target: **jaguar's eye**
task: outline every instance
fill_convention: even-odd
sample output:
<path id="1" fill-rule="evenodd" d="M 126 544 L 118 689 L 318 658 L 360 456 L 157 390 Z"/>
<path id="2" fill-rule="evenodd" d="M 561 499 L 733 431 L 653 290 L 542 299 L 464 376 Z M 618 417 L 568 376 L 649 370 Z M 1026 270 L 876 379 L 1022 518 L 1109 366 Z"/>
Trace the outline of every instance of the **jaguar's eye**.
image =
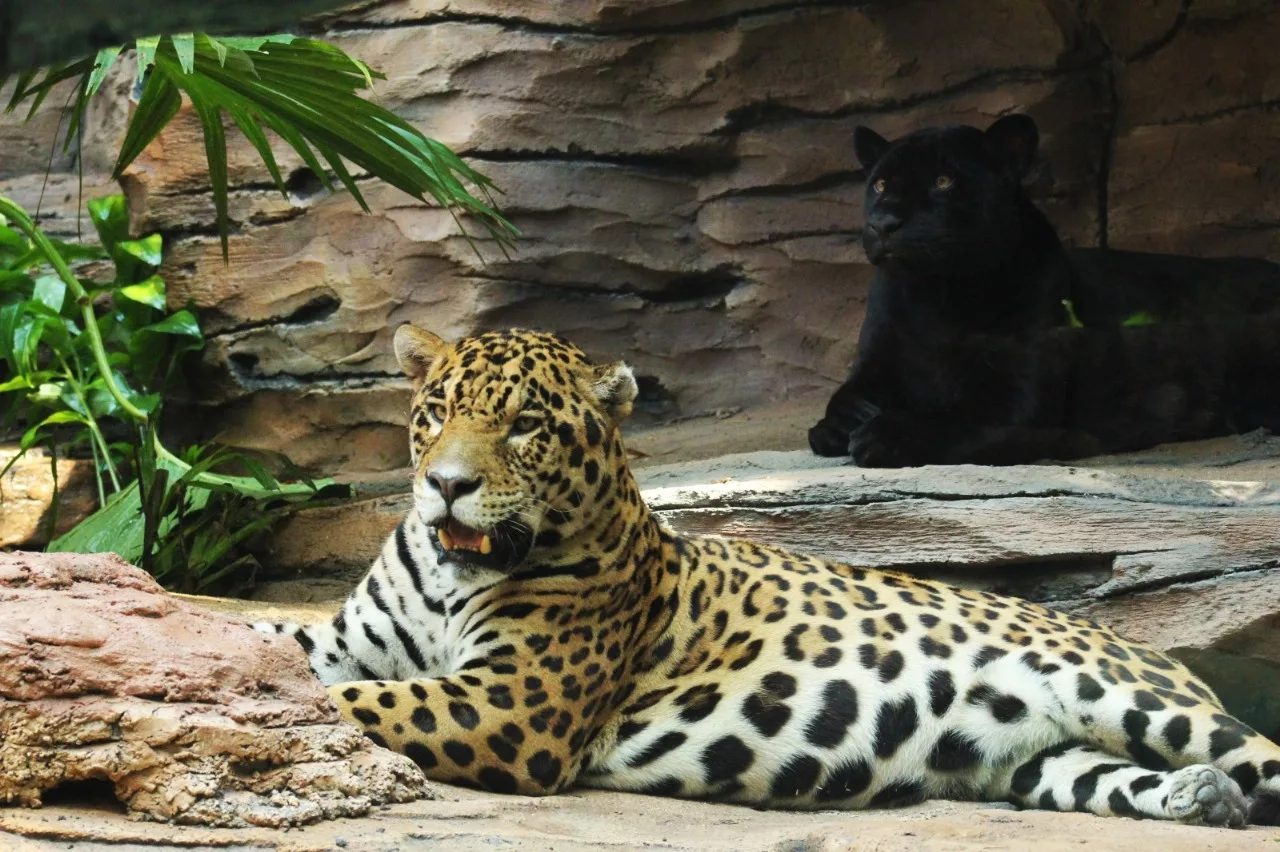
<path id="1" fill-rule="evenodd" d="M 934 184 L 936 189 L 943 191 L 951 189 L 954 185 L 954 179 L 948 175 L 943 174 L 937 176 Z"/>
<path id="2" fill-rule="evenodd" d="M 886 188 L 886 182 L 883 178 L 875 181 L 872 186 L 873 190 L 878 194 L 882 194 Z"/>
<path id="3" fill-rule="evenodd" d="M 516 435 L 521 435 L 530 433 L 538 429 L 542 422 L 541 417 L 534 415 L 521 415 L 513 421 L 511 432 Z"/>
<path id="4" fill-rule="evenodd" d="M 440 403 L 428 403 L 427 410 L 431 420 L 438 424 L 443 424 L 447 416 L 447 411 L 444 405 Z"/>

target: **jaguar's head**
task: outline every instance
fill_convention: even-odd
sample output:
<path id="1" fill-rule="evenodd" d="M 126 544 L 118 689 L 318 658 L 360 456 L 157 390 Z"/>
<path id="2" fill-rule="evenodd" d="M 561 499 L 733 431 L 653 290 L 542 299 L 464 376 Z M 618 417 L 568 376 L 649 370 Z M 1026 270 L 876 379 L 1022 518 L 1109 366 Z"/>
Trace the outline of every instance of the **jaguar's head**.
<path id="1" fill-rule="evenodd" d="M 855 152 L 866 172 L 864 247 L 872 264 L 946 278 L 957 269 L 984 270 L 999 266 L 1010 257 L 1022 235 L 1030 205 L 1020 183 L 1033 162 L 1038 142 L 1037 127 L 1027 115 L 1010 115 L 997 120 L 985 132 L 969 126 L 929 128 L 889 142 L 866 126 L 855 130 Z"/>
<path id="2" fill-rule="evenodd" d="M 553 549 L 583 533 L 619 499 L 618 488 L 626 474 L 626 457 L 618 433 L 618 423 L 630 413 L 638 389 L 631 370 L 623 362 L 594 366 L 577 347 L 552 334 L 523 330 L 489 332 L 450 343 L 427 331 L 405 324 L 395 332 L 395 356 L 414 387 L 410 426 L 416 512 L 432 530 L 439 560 L 460 570 L 513 571 L 539 549 Z"/>

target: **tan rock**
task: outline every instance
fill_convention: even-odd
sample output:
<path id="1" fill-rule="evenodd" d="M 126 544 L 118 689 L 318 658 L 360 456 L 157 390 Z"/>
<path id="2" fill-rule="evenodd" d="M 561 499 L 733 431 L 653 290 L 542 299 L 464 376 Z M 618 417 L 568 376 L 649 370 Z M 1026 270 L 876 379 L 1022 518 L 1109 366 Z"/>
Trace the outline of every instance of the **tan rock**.
<path id="1" fill-rule="evenodd" d="M 279 196 L 250 146 L 230 131 L 230 260 L 225 265 L 215 236 L 199 122 L 185 109 L 125 176 L 136 228 L 170 234 L 165 270 L 174 307 L 193 302 L 211 339 L 201 395 L 209 404 L 208 431 L 287 451 L 297 408 L 311 431 L 298 449 L 315 471 L 363 473 L 404 464 L 403 448 L 386 431 L 387 407 L 360 418 L 371 394 L 403 394 L 388 343 L 394 325 L 415 320 L 449 336 L 516 323 L 563 331 L 600 357 L 626 356 L 643 375 L 650 410 L 680 417 L 723 406 L 749 408 L 832 389 L 851 361 L 871 270 L 860 252 L 862 173 L 852 153 L 851 129 L 862 122 L 892 137 L 923 126 L 959 122 L 982 125 L 1009 111 L 1029 111 L 1041 129 L 1043 151 L 1028 186 L 1068 243 L 1214 255 L 1249 254 L 1280 258 L 1274 185 L 1277 9 L 1263 0 L 1137 0 L 1127 3 L 1032 0 L 779 5 L 761 0 L 580 0 L 551 4 L 486 0 L 397 0 L 366 3 L 326 18 L 326 36 L 385 73 L 372 96 L 467 156 L 505 191 L 498 200 L 523 233 L 510 259 L 481 240 L 479 258 L 449 217 L 373 180 L 361 182 L 374 214 L 362 215 L 350 197 L 328 195 L 292 153 L 277 145 L 290 194 Z M 118 87 L 100 99 L 86 144 L 91 184 L 110 162 L 127 99 Z M 22 154 L 0 184 L 30 204 L 40 193 L 29 130 L 0 117 L 0 130 Z M 57 171 L 46 208 L 58 233 L 74 232 L 69 175 Z"/>
<path id="2" fill-rule="evenodd" d="M 93 511 L 98 504 L 92 463 L 86 461 L 60 458 L 56 465 L 56 481 L 50 458 L 43 449 L 34 448 L 14 463 L 0 479 L 0 548 L 37 547 L 48 542 L 51 530 L 54 536 L 64 533 Z M 17 451 L 16 446 L 0 444 L 0 470 L 8 465 Z M 55 492 L 57 496 L 55 522 Z"/>
<path id="3" fill-rule="evenodd" d="M 1275 73 L 1275 45 L 1280 36 L 1280 10 L 1274 4 L 1224 3 L 1221 7 L 1234 7 L 1229 18 L 1217 16 L 1197 3 L 1185 22 L 1165 46 L 1138 61 L 1126 65 L 1117 77 L 1117 95 L 1124 107 L 1120 112 L 1122 127 L 1194 121 L 1229 111 L 1261 106 L 1280 98 L 1280 82 Z M 1211 160 L 1216 152 L 1205 147 L 1201 152 Z M 1119 8 L 1137 4 L 1112 4 Z"/>
<path id="4" fill-rule="evenodd" d="M 0 801 L 34 806 L 59 785 L 89 780 L 106 782 L 132 815 L 154 820 L 223 826 L 303 824 L 326 818 L 364 814 L 375 804 L 410 800 L 428 793 L 420 772 L 405 758 L 376 748 L 339 717 L 293 640 L 260 634 L 245 625 L 201 610 L 164 593 L 151 577 L 110 555 L 0 554 Z"/>
<path id="5" fill-rule="evenodd" d="M 1280 194 L 1276 176 L 1280 167 L 1280 151 L 1274 142 L 1280 132 L 1280 114 L 1262 110 L 1243 110 L 1200 121 L 1136 127 L 1121 133 L 1116 140 L 1109 196 L 1109 221 L 1113 247 L 1152 251 L 1172 251 L 1211 256 L 1234 255 L 1280 258 L 1280 233 L 1269 224 L 1280 219 Z"/>
<path id="6" fill-rule="evenodd" d="M 1150 592 L 1120 597 L 1089 604 L 1076 610 L 1080 614 L 1112 626 L 1126 636 L 1164 650 L 1184 648 L 1211 649 L 1280 663 L 1280 569 L 1266 569 L 1179 585 Z"/>

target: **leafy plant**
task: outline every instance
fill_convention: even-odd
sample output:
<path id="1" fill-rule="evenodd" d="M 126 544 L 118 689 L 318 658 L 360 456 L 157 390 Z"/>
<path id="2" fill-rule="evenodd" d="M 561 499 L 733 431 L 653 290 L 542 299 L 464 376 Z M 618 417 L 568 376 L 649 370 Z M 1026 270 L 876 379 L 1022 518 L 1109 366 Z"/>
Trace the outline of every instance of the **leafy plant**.
<path id="1" fill-rule="evenodd" d="M 156 425 L 164 393 L 172 388 L 183 356 L 202 347 L 203 340 L 194 316 L 187 310 L 167 312 L 164 281 L 157 273 L 163 245 L 158 234 L 129 240 L 123 196 L 115 195 L 88 204 L 101 246 L 60 243 L 43 235 L 22 208 L 0 196 L 0 424 L 24 427 L 18 453 L 0 475 L 30 448 L 42 444 L 66 451 L 85 448 L 95 464 L 100 510 L 49 545 L 51 550 L 90 552 L 114 551 L 144 567 L 168 585 L 183 591 L 236 591 L 253 580 L 253 558 L 244 546 L 296 502 L 327 495 L 329 483 L 280 483 L 254 458 L 225 449 L 196 448 L 176 457 L 159 442 Z M 111 277 L 77 277 L 69 263 L 87 263 L 88 270 L 111 268 Z M 248 471 L 250 476 L 231 476 L 215 472 L 231 465 Z"/>
<path id="2" fill-rule="evenodd" d="M 517 230 L 493 207 L 491 180 L 467 165 L 446 146 L 427 137 L 394 113 L 364 99 L 358 93 L 383 76 L 329 43 L 286 35 L 234 38 L 191 33 L 138 39 L 133 44 L 141 93 L 112 173 L 117 179 L 176 114 L 185 94 L 201 122 L 223 254 L 227 256 L 227 154 L 223 118 L 229 118 L 255 148 L 282 194 L 288 193 L 265 131 L 270 130 L 291 147 L 331 189 L 330 170 L 366 212 L 368 207 L 346 161 L 424 202 L 429 199 L 452 211 L 472 214 L 501 249 L 507 250 Z M 28 117 L 38 109 L 54 86 L 70 79 L 77 82 L 63 150 L 78 136 L 89 99 L 98 91 L 123 50 L 114 46 L 78 61 L 19 75 L 6 108 L 7 112 L 29 102 Z"/>
<path id="3" fill-rule="evenodd" d="M 0 195 L 0 428 L 22 425 L 21 450 L 38 445 L 86 447 L 94 461 L 101 504 L 99 511 L 50 544 L 50 549 L 115 552 L 140 563 L 172 588 L 204 592 L 234 590 L 252 579 L 251 538 L 299 502 L 330 496 L 336 487 L 331 482 L 279 482 L 255 458 L 229 450 L 196 448 L 174 456 L 158 438 L 157 418 L 180 356 L 202 345 L 196 318 L 187 311 L 167 313 L 163 280 L 157 274 L 162 246 L 157 234 L 133 241 L 126 234 L 123 200 L 117 197 L 90 206 L 102 246 L 89 248 L 49 240 L 18 205 Z M 79 138 L 87 106 L 127 47 L 134 49 L 137 65 L 137 102 L 113 171 L 117 179 L 188 100 L 201 123 L 224 259 L 227 255 L 228 168 L 224 120 L 229 119 L 255 148 L 282 194 L 288 194 L 267 133 L 281 138 L 328 187 L 335 178 L 368 210 L 349 163 L 421 200 L 474 216 L 504 253 L 517 230 L 493 208 L 491 181 L 393 113 L 359 97 L 379 74 L 330 44 L 291 36 L 229 38 L 182 34 L 136 39 L 130 46 L 106 48 L 90 58 L 17 75 L 6 110 L 27 104 L 29 118 L 59 83 L 75 81 L 64 150 Z M 111 281 L 75 277 L 70 264 L 85 261 L 113 264 Z M 218 473 L 230 465 L 248 476 Z"/>
<path id="4" fill-rule="evenodd" d="M 22 452 L 60 432 L 64 449 L 86 448 L 94 462 L 100 503 L 109 491 L 119 491 L 124 476 L 119 467 L 128 460 L 123 447 L 108 439 L 132 422 L 127 407 L 146 414 L 154 412 L 164 391 L 170 386 L 180 354 L 201 348 L 204 342 L 194 316 L 189 311 L 165 312 L 165 283 L 156 271 L 161 261 L 161 238 L 155 234 L 136 240 L 128 239 L 123 196 L 117 195 L 89 202 L 89 213 L 101 243 L 98 247 L 47 241 L 62 261 L 107 261 L 114 274 L 106 282 L 76 277 L 78 293 L 50 266 L 40 247 L 24 233 L 0 222 L 0 353 L 3 357 L 3 421 L 9 428 L 20 422 L 26 426 L 19 445 Z M 114 385 L 122 399 L 111 393 Z"/>

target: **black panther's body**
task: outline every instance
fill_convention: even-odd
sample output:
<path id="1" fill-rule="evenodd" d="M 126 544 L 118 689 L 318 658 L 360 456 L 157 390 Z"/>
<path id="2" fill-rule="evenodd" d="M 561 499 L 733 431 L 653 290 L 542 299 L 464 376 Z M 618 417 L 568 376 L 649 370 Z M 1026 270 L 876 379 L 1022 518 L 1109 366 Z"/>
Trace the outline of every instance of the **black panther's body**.
<path id="1" fill-rule="evenodd" d="M 855 137 L 858 155 L 869 174 L 864 246 L 877 268 L 853 370 L 809 435 L 812 450 L 823 455 L 847 455 L 864 466 L 900 466 L 930 463 L 1016 463 L 1045 458 L 1066 458 L 1280 424 L 1278 413 L 1244 405 L 1255 370 L 1246 355 L 1280 367 L 1280 346 L 1248 314 L 1280 306 L 1280 271 L 1269 281 L 1265 262 L 1227 261 L 1254 279 L 1234 291 L 1199 285 L 1182 266 L 1145 263 L 1138 253 L 1067 253 L 1047 220 L 1024 194 L 1020 182 L 1034 155 L 1038 135 L 1029 117 L 1011 115 L 984 132 L 966 126 L 917 131 L 892 144 L 863 127 Z M 1215 314 L 1235 332 L 1190 329 L 1184 323 Z M 1138 313 L 1157 320 L 1157 324 L 1127 329 L 1121 322 Z M 1071 327 L 1078 317 L 1087 328 Z"/>

